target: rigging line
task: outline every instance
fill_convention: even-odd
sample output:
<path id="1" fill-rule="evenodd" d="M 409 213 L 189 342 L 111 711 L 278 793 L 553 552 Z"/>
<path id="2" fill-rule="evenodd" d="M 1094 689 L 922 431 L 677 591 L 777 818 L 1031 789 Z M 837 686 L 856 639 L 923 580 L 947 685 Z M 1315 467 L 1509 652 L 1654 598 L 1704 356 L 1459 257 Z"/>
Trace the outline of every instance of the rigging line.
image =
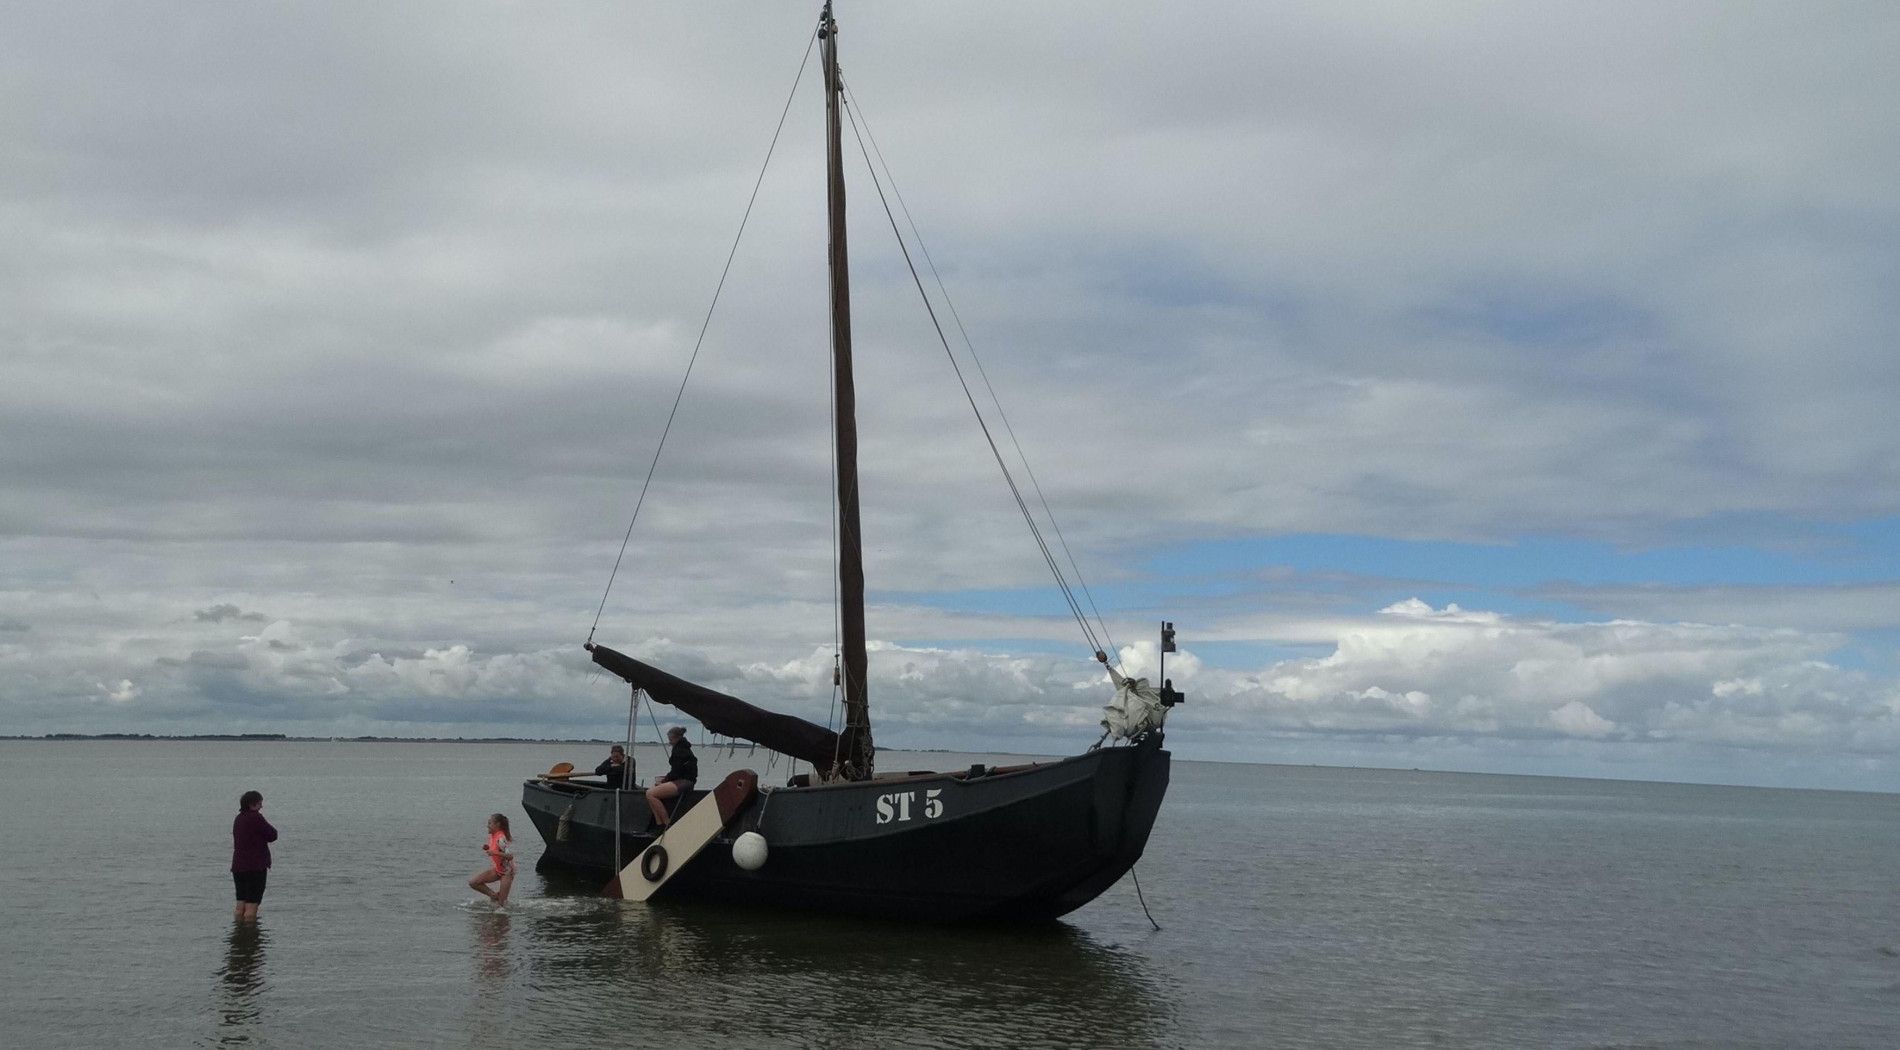
<path id="1" fill-rule="evenodd" d="M 1055 562 L 1031 514 L 1016 487 L 1013 477 L 992 440 L 990 445 L 999 465 L 1017 498 L 1019 505 L 1032 532 L 1044 552 L 1045 559 L 1069 603 L 1090 646 L 1097 651 L 1119 652 L 1110 635 L 1104 618 L 1095 602 L 1056 518 L 1042 490 L 1027 456 L 1009 421 L 1000 400 L 989 380 L 980 358 L 962 323 L 940 273 L 935 266 L 913 217 L 909 210 L 887 162 L 876 143 L 874 132 L 869 128 L 868 117 L 863 124 L 863 134 L 870 139 L 870 150 L 864 152 L 869 167 L 872 153 L 876 154 L 878 164 L 882 166 L 887 180 L 891 183 L 892 192 L 897 198 L 916 241 L 937 284 L 946 306 L 950 312 L 954 323 L 1004 426 L 1050 524 L 1056 535 L 1071 569 L 1083 591 L 1101 631 L 1102 638 L 1107 640 L 1106 649 L 1087 624 L 1059 567 Z M 962 374 L 939 324 L 938 333 L 953 366 L 962 382 Z M 920 294 L 924 299 L 934 324 L 936 319 L 934 310 L 930 310 L 929 299 L 916 275 L 915 266 L 911 264 L 913 277 L 918 283 Z M 982 415 L 971 398 L 971 406 L 984 430 L 987 438 L 989 433 L 987 425 L 982 423 Z M 860 108 L 853 93 L 851 99 L 854 111 Z M 874 184 L 878 183 L 875 168 L 872 172 Z M 905 254 L 907 265 L 911 263 L 907 249 Z M 860 138 L 860 149 L 864 151 L 864 139 Z M 903 247 L 903 237 L 898 233 L 899 244 Z M 892 217 L 893 231 L 897 233 L 895 221 Z M 854 134 L 858 127 L 854 114 Z M 966 397 L 970 397 L 966 382 L 965 387 Z M 887 218 L 891 214 L 886 201 Z M 882 184 L 877 187 L 882 197 Z"/>
<path id="2" fill-rule="evenodd" d="M 1028 526 L 1072 613 L 1091 649 L 1100 651 L 1102 647 L 1084 615 L 1042 534 L 1000 450 L 950 346 L 896 222 L 857 123 L 854 105 L 850 110 L 853 129 L 886 215 L 936 332 L 995 459 Z"/>
<path id="3" fill-rule="evenodd" d="M 633 773 L 633 738 L 640 729 L 640 688 L 637 684 L 633 689 L 633 699 L 627 703 L 627 768 L 619 777 L 622 786 L 627 786 L 627 782 Z"/>
<path id="4" fill-rule="evenodd" d="M 1098 607 L 1036 476 L 1031 463 L 1019 440 L 970 338 L 931 254 L 899 188 L 866 117 L 864 121 L 864 132 L 912 232 L 912 236 L 925 260 L 962 341 L 977 370 L 1020 460 L 1073 573 L 1108 644 L 1108 651 L 1115 653 L 1119 664 L 1119 650 Z M 861 112 L 863 106 L 852 96 L 853 107 Z"/>
<path id="5" fill-rule="evenodd" d="M 645 705 L 648 713 L 650 722 L 653 726 L 658 742 L 657 746 L 661 749 L 662 755 L 670 757 L 666 747 L 666 738 L 657 721 L 653 703 L 649 702 Z"/>
<path id="6" fill-rule="evenodd" d="M 632 515 L 588 635 L 589 643 L 593 639 L 643 505 L 701 349 L 765 176 L 817 38 L 817 30 L 815 26 L 772 138 L 717 284 L 645 478 Z"/>
<path id="7" fill-rule="evenodd" d="M 995 459 L 1028 526 L 1072 613 L 1090 647 L 1098 652 L 1102 648 L 1045 540 L 999 448 L 956 359 L 904 241 L 858 127 L 853 105 L 849 111 L 853 129 L 886 215 L 936 332 Z"/>
<path id="8" fill-rule="evenodd" d="M 828 717 L 828 725 L 837 724 L 840 718 L 839 714 L 842 674 L 841 660 L 834 660 L 834 687 Z M 844 733 L 841 728 L 834 736 L 834 749 L 831 765 L 831 770 L 835 770 L 841 765 Z"/>

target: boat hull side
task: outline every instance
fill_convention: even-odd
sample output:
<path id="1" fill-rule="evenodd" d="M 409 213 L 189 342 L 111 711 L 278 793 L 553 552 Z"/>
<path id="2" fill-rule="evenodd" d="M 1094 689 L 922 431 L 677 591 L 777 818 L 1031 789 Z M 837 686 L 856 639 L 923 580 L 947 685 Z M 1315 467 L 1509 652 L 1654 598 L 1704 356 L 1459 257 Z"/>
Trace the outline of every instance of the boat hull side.
<path id="1" fill-rule="evenodd" d="M 1170 757 L 1156 738 L 1135 746 L 1093 751 L 1074 758 L 994 775 L 946 774 L 765 792 L 670 883 L 668 895 L 743 904 L 932 920 L 1051 919 L 1081 906 L 1118 880 L 1140 856 L 1166 790 Z M 613 867 L 611 792 L 595 791 L 593 800 L 531 781 L 524 787 L 524 804 L 549 846 L 543 861 L 606 875 Z M 758 871 L 743 871 L 732 859 L 730 841 L 744 831 L 757 831 L 768 841 L 768 862 Z M 652 837 L 643 819 L 637 831 L 621 835 L 621 857 L 633 857 Z M 567 837 L 557 842 L 560 815 L 569 807 Z"/>

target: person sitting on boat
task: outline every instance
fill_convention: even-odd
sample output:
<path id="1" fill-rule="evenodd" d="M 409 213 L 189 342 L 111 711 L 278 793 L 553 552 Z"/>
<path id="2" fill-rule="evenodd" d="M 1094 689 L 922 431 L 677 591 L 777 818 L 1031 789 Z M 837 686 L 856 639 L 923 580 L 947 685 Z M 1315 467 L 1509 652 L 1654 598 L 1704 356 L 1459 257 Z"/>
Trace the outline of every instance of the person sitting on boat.
<path id="1" fill-rule="evenodd" d="M 669 743 L 669 772 L 657 780 L 654 786 L 647 791 L 647 798 L 656 826 L 665 827 L 670 824 L 668 802 L 692 790 L 698 771 L 697 760 L 686 737 L 685 727 L 675 726 L 666 732 Z"/>
<path id="2" fill-rule="evenodd" d="M 611 745 L 609 758 L 596 767 L 595 773 L 604 777 L 608 789 L 620 790 L 633 787 L 630 778 L 632 769 L 623 746 L 619 744 Z"/>

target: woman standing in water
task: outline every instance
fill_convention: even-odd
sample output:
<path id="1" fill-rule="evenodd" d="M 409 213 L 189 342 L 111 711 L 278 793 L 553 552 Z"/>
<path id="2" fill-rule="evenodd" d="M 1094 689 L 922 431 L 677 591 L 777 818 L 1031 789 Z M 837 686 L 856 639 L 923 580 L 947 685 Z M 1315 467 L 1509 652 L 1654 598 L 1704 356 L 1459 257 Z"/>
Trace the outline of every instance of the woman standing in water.
<path id="1" fill-rule="evenodd" d="M 235 919 L 242 922 L 256 921 L 271 862 L 269 843 L 277 840 L 278 832 L 262 815 L 263 795 L 252 789 L 240 797 L 240 810 L 233 824 L 233 856 L 231 867 L 236 892 Z"/>
<path id="2" fill-rule="evenodd" d="M 496 812 L 490 816 L 487 823 L 488 837 L 482 849 L 489 857 L 490 864 L 473 875 L 467 883 L 470 887 L 490 898 L 499 906 L 506 904 L 516 874 L 515 859 L 512 853 L 512 837 L 507 816 Z M 499 882 L 499 890 L 490 890 L 485 884 Z"/>

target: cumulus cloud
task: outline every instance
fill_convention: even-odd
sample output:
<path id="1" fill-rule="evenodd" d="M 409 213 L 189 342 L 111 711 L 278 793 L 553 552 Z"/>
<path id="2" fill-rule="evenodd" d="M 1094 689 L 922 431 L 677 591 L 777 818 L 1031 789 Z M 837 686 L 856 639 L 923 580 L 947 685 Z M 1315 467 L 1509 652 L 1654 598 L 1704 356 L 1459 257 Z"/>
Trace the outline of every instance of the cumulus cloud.
<path id="1" fill-rule="evenodd" d="M 1184 677 L 1208 701 L 1201 710 L 1226 727 L 1370 737 L 1574 738 L 1761 748 L 1818 746 L 1879 753 L 1900 744 L 1900 691 L 1892 682 L 1829 664 L 1824 657 L 1842 643 L 1839 636 L 1780 629 L 1621 620 L 1590 624 L 1531 620 L 1410 600 L 1395 604 L 1341 633 L 1332 652 L 1322 657 L 1284 661 L 1257 672 L 1207 671 Z"/>
<path id="2" fill-rule="evenodd" d="M 1551 712 L 1551 722 L 1561 731 L 1570 735 L 1586 737 L 1600 737 L 1608 735 L 1615 731 L 1615 725 L 1597 714 L 1588 704 L 1574 700 Z"/>
<path id="3" fill-rule="evenodd" d="M 1277 661 L 1250 671 L 1210 664 L 1189 646 L 1169 659 L 1166 673 L 1190 698 L 1170 722 L 1177 746 L 1225 752 L 1235 741 L 1283 736 L 1351 742 L 1536 741 L 1889 755 L 1900 742 L 1900 690 L 1885 681 L 1827 663 L 1838 637 L 1780 629 L 1620 620 L 1580 623 L 1527 619 L 1410 599 L 1344 626 L 1325 655 Z M 530 735 L 595 735 L 624 717 L 625 687 L 597 671 L 575 645 L 490 650 L 464 643 L 407 648 L 355 638 L 333 624 L 280 621 L 212 643 L 92 658 L 109 675 L 80 683 L 47 729 L 108 728 L 133 718 L 147 728 L 197 731 L 274 726 L 309 732 L 480 733 L 499 730 Z M 878 739 L 887 746 L 1063 752 L 1092 741 L 1110 690 L 1098 667 L 1075 654 L 1013 655 L 988 647 L 939 647 L 873 642 L 870 669 Z M 838 718 L 829 645 L 761 662 L 740 644 L 711 650 L 656 636 L 623 644 L 630 651 L 701 683 L 823 723 Z M 1160 654 L 1146 641 L 1124 646 L 1118 657 L 1129 674 L 1154 675 Z M 21 667 L 19 656 L 0 649 L 0 663 Z"/>

